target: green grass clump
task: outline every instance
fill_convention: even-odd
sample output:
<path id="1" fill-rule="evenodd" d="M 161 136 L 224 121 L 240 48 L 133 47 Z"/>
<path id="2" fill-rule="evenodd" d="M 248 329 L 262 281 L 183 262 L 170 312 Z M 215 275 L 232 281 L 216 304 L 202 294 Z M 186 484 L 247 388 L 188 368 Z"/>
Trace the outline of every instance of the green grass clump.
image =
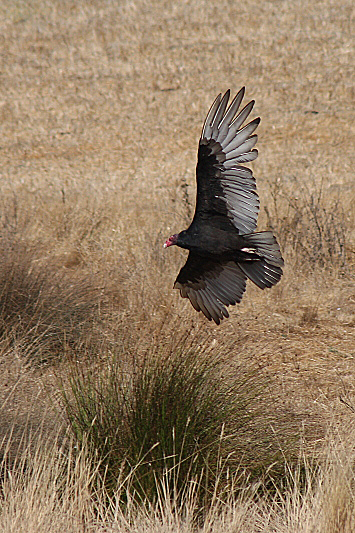
<path id="1" fill-rule="evenodd" d="M 220 499 L 232 489 L 237 492 L 246 480 L 259 483 L 267 479 L 273 484 L 280 485 L 285 474 L 285 456 L 296 455 L 297 432 L 288 412 L 281 417 L 274 400 L 270 399 L 266 382 L 258 369 L 228 364 L 220 354 L 182 343 L 180 348 L 162 346 L 147 351 L 142 358 L 127 358 L 127 354 L 116 353 L 99 372 L 82 370 L 78 365 L 74 367 L 67 391 L 63 386 L 64 402 L 69 422 L 78 441 L 88 443 L 101 467 L 101 475 L 109 492 L 120 492 L 122 502 L 126 502 L 128 497 L 137 502 L 156 503 L 160 489 L 165 491 L 177 503 L 183 499 L 188 491 L 194 491 L 197 504 L 206 510 L 217 492 Z M 240 477 L 240 483 L 235 483 L 237 473 Z"/>

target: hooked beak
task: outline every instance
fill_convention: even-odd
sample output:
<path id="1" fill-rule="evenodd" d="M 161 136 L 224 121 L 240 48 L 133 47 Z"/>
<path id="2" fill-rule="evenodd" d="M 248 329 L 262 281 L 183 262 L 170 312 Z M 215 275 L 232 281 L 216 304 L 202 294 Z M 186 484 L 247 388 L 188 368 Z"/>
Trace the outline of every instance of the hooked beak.
<path id="1" fill-rule="evenodd" d="M 168 238 L 163 245 L 163 248 L 166 248 L 175 244 L 176 244 L 177 238 L 177 234 L 175 234 Z"/>

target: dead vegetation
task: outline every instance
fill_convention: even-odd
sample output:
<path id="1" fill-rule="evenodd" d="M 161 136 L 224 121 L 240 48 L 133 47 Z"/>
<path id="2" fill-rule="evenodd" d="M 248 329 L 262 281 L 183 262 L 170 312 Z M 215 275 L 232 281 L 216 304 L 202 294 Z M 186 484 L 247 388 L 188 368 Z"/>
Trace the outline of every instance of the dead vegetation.
<path id="1" fill-rule="evenodd" d="M 353 447 L 355 327 L 355 225 L 353 167 L 354 90 L 353 86 L 352 3 L 310 3 L 202 2 L 83 2 L 39 0 L 31 3 L 5 2 L 0 7 L 1 76 L 0 99 L 0 239 L 0 395 L 2 478 L 0 528 L 4 531 L 177 531 L 350 532 L 354 531 L 354 452 Z M 203 119 L 214 96 L 230 87 L 234 93 L 245 84 L 248 97 L 256 99 L 256 115 L 260 115 L 259 158 L 253 165 L 261 201 L 260 228 L 273 227 L 281 243 L 286 263 L 284 280 L 271 291 L 262 292 L 251 286 L 242 302 L 220 328 L 207 323 L 170 289 L 185 255 L 182 250 L 162 251 L 163 239 L 186 224 L 194 210 L 196 148 Z M 189 422 L 191 409 L 184 385 L 200 374 L 199 362 L 224 362 L 198 381 L 200 393 L 190 402 L 205 409 L 203 419 L 214 444 L 211 462 L 195 452 L 207 436 Z M 231 424 L 233 405 L 227 393 L 248 403 L 249 411 L 242 408 L 245 432 Z M 265 443 L 265 451 L 278 449 L 247 479 L 246 459 L 252 463 Z M 180 463 L 184 447 L 172 438 L 178 422 L 191 433 L 181 431 L 183 443 L 190 439 L 188 461 Z M 240 368 L 252 375 L 251 386 L 237 389 Z M 265 474 L 274 459 L 282 473 L 273 483 Z M 203 489 L 209 503 L 201 512 L 201 489 L 208 467 L 211 477 Z M 229 419 L 232 441 L 215 439 Z M 136 437 L 132 454 L 117 427 Z M 262 387 L 266 392 L 258 406 L 252 393 Z M 228 446 L 241 450 L 238 469 Z M 274 428 L 276 441 L 266 443 L 261 439 Z M 166 467 L 152 469 L 143 459 L 148 452 L 151 463 Z M 175 482 L 185 469 L 188 474 L 178 488 Z M 218 396 L 218 413 L 207 401 Z M 154 443 L 154 428 L 166 445 Z"/>
<path id="2" fill-rule="evenodd" d="M 268 224 L 279 236 L 281 244 L 295 268 L 304 268 L 314 270 L 314 268 L 344 269 L 353 268 L 353 252 L 350 244 L 349 217 L 344 208 L 341 197 L 331 194 L 326 198 L 323 181 L 318 185 L 314 182 L 309 184 L 295 177 L 288 183 L 282 183 L 280 179 L 270 183 L 270 191 L 272 199 L 271 208 L 264 206 Z"/>
<path id="3" fill-rule="evenodd" d="M 97 326 L 102 300 L 101 295 L 102 290 L 89 275 L 85 278 L 82 274 L 78 277 L 69 270 L 51 265 L 49 260 L 45 264 L 34 250 L 28 249 L 24 243 L 11 241 L 3 237 L 0 248 L 0 295 L 1 300 L 0 317 L 0 342 L 3 348 L 9 350 L 16 349 L 21 357 L 28 358 L 42 364 L 52 358 L 59 359 L 72 351 L 80 351 L 81 347 L 89 343 Z"/>

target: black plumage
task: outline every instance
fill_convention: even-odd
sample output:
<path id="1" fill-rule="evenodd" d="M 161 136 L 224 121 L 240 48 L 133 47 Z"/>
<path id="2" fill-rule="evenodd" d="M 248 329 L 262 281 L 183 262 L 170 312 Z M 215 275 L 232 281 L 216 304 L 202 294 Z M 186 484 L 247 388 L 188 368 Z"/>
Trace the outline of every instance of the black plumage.
<path id="1" fill-rule="evenodd" d="M 262 289 L 272 287 L 280 280 L 284 263 L 279 246 L 271 231 L 255 232 L 259 208 L 259 199 L 256 189 L 256 183 L 251 170 L 241 164 L 256 159 L 258 152 L 254 148 L 258 136 L 252 135 L 260 122 L 260 118 L 256 118 L 242 128 L 253 107 L 254 101 L 250 102 L 238 113 L 246 89 L 242 88 L 227 108 L 230 95 L 229 89 L 223 96 L 219 95 L 211 106 L 203 127 L 198 149 L 196 210 L 192 221 L 188 229 L 172 236 L 165 242 L 164 247 L 176 245 L 189 250 L 189 255 L 175 282 L 174 287 L 180 290 L 181 296 L 189 299 L 194 308 L 219 324 L 222 319 L 229 316 L 226 307 L 240 302 L 246 287 L 247 277 Z"/>

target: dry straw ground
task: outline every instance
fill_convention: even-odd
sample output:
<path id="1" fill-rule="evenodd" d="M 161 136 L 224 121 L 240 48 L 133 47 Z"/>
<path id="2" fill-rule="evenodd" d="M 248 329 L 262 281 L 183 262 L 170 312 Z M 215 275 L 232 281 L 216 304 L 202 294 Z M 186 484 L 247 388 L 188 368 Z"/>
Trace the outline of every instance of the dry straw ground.
<path id="1" fill-rule="evenodd" d="M 5 531 L 191 531 L 188 512 L 183 525 L 161 498 L 162 511 L 126 517 L 99 498 L 94 510 L 89 498 L 90 473 L 85 455 L 77 457 L 74 471 L 46 446 L 56 446 L 53 431 L 61 437 L 66 418 L 60 410 L 59 377 L 64 384 L 74 359 L 86 372 L 100 367 L 118 344 L 126 343 L 138 355 L 154 344 L 169 346 L 184 332 L 211 350 L 228 354 L 227 372 L 235 363 L 256 366 L 272 381 L 276 403 L 303 416 L 304 425 L 320 428 L 313 440 L 328 444 L 327 460 L 316 482 L 302 495 L 296 486 L 269 506 L 252 498 L 231 504 L 222 514 L 210 512 L 204 531 L 351 532 L 355 527 L 352 423 L 355 415 L 355 272 L 354 108 L 354 6 L 350 0 L 203 1 L 145 1 L 4 0 L 0 5 L 0 235 L 1 239 L 0 276 L 0 429 L 5 463 L 17 456 L 20 467 L 4 484 L 0 530 Z M 231 311 L 231 317 L 217 328 L 195 313 L 171 286 L 186 255 L 182 250 L 162 250 L 163 239 L 185 227 L 194 210 L 196 149 L 203 119 L 215 95 L 229 87 L 234 93 L 245 84 L 248 98 L 256 100 L 255 116 L 263 117 L 259 130 L 259 158 L 253 165 L 261 199 L 260 228 L 272 227 L 280 238 L 286 263 L 284 278 L 276 288 L 264 293 L 250 285 L 241 304 Z M 66 489 L 53 487 L 52 479 L 68 467 Z M 21 446 L 23 435 L 32 434 L 33 447 Z"/>

